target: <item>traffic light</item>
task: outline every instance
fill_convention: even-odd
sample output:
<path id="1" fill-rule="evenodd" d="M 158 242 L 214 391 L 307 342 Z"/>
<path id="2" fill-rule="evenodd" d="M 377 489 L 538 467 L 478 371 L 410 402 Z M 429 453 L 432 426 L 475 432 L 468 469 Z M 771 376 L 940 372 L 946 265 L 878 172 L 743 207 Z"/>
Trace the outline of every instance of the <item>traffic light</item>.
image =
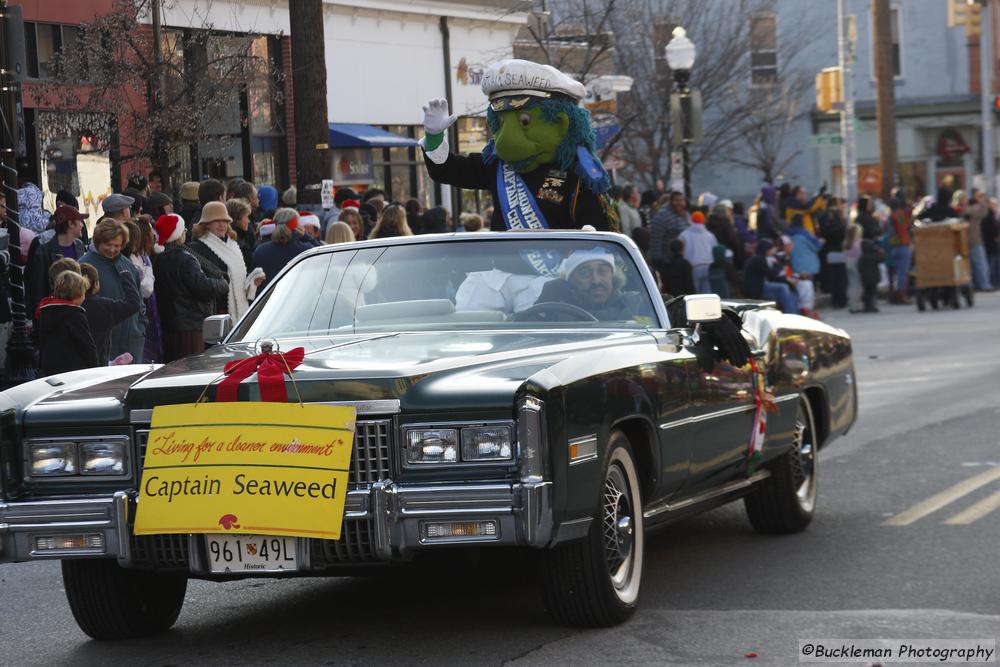
<path id="1" fill-rule="evenodd" d="M 948 0 L 948 26 L 953 27 L 964 26 L 967 37 L 978 35 L 980 31 L 981 10 L 982 6 L 977 2 L 968 3 L 968 0 Z"/>
<path id="2" fill-rule="evenodd" d="M 821 112 L 832 112 L 841 110 L 843 102 L 841 88 L 841 71 L 839 67 L 831 67 L 821 70 L 816 76 L 816 102 L 817 110 Z"/>

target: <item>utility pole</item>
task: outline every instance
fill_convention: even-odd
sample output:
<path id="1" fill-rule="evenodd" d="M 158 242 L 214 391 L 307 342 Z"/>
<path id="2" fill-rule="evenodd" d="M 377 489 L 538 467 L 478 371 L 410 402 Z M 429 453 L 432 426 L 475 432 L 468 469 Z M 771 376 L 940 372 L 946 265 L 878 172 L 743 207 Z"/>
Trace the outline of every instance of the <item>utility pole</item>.
<path id="1" fill-rule="evenodd" d="M 982 136 L 981 140 L 983 173 L 985 184 L 985 192 L 991 197 L 996 195 L 995 160 L 995 142 L 993 130 L 993 112 L 992 108 L 993 98 L 993 2 L 989 0 L 981 0 L 982 10 L 980 16 L 980 85 Z"/>
<path id="2" fill-rule="evenodd" d="M 150 4 L 152 16 L 153 46 L 153 57 L 156 73 L 154 80 L 149 82 L 150 90 L 148 97 L 149 111 L 155 113 L 162 109 L 165 99 L 165 83 L 162 53 L 162 37 L 161 6 L 162 0 L 152 0 Z M 164 191 L 174 195 L 174 180 L 169 172 L 169 157 L 162 141 L 158 127 L 154 135 L 153 160 L 155 168 L 159 172 Z"/>
<path id="3" fill-rule="evenodd" d="M 325 58 L 323 0 L 296 0 L 288 3 L 290 28 L 292 77 L 295 131 L 295 140 L 298 204 L 318 210 L 321 204 L 321 180 L 329 177 L 328 145 L 327 80 Z"/>
<path id="4" fill-rule="evenodd" d="M 9 8 L 5 0 L 0 0 L 0 35 L 4 38 L 0 48 L 0 108 L 4 114 L 0 127 L 0 185 L 6 198 L 6 210 L 0 210 L 0 218 L 7 233 L 7 247 L 3 249 L 9 256 L 2 269 L 8 271 L 12 320 L 12 329 L 7 345 L 7 356 L 4 371 L 4 385 L 9 386 L 34 379 L 36 375 L 33 346 L 27 327 L 26 297 L 24 286 L 24 269 L 21 253 L 17 182 L 16 156 L 20 139 L 17 120 L 19 92 L 24 75 L 23 67 L 25 62 L 24 43 L 18 37 L 25 34 L 20 7 Z"/>
<path id="5" fill-rule="evenodd" d="M 881 198 L 887 201 L 894 184 L 897 168 L 894 104 L 894 75 L 892 59 L 892 45 L 891 18 L 889 0 L 872 0 L 872 20 L 875 48 L 876 102 L 876 116 L 881 172 Z"/>
<path id="6" fill-rule="evenodd" d="M 852 68 L 854 56 L 853 35 L 848 35 L 848 22 L 852 17 L 845 15 L 845 0 L 837 0 L 838 62 L 842 77 L 841 88 L 843 99 L 843 109 L 841 113 L 841 137 L 842 191 L 846 201 L 851 202 L 856 199 L 857 170 L 854 131 L 854 100 Z"/>

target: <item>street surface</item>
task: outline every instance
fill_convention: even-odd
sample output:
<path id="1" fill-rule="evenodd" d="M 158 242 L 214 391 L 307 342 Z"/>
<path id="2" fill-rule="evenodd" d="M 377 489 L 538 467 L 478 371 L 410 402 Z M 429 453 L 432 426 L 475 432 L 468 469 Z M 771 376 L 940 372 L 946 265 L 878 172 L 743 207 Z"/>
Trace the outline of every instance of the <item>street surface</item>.
<path id="1" fill-rule="evenodd" d="M 551 625 L 533 585 L 529 559 L 516 552 L 466 555 L 395 570 L 383 577 L 347 579 L 249 580 L 225 584 L 192 582 L 178 623 L 170 633 L 142 641 L 92 642 L 78 629 L 65 602 L 58 563 L 0 565 L 0 663 L 11 665 L 221 665 L 276 664 L 413 665 L 797 664 L 800 638 L 998 638 L 1000 627 L 1000 570 L 997 566 L 1000 513 L 1000 295 L 981 295 L 974 309 L 919 313 L 913 307 L 882 306 L 882 314 L 827 313 L 827 320 L 852 332 L 860 394 L 860 418 L 853 431 L 821 454 L 820 487 L 818 517 L 803 535 L 765 538 L 752 532 L 740 502 L 670 527 L 649 539 L 640 610 L 628 624 L 608 630 L 581 631 Z"/>

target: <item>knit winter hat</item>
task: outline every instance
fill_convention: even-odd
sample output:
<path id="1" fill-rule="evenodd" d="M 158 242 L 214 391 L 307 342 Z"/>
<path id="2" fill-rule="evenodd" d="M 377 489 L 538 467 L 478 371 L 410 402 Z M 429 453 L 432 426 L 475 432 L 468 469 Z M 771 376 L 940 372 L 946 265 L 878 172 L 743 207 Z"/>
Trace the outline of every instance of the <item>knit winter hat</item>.
<path id="1" fill-rule="evenodd" d="M 321 229 L 321 224 L 319 218 L 315 214 L 309 213 L 300 213 L 298 218 L 299 224 L 304 227 L 309 226 L 313 227 L 318 230 Z"/>
<path id="2" fill-rule="evenodd" d="M 585 263 L 593 261 L 601 261 L 607 263 L 613 271 L 615 267 L 614 255 L 599 248 L 595 248 L 587 250 L 578 250 L 569 255 L 561 264 L 559 269 L 560 277 L 567 280 L 575 270 Z"/>
<path id="3" fill-rule="evenodd" d="M 180 238 L 186 230 L 185 222 L 182 217 L 176 214 L 168 214 L 159 217 L 154 225 L 157 236 L 159 246 L 163 246 Z"/>
<path id="4" fill-rule="evenodd" d="M 695 211 L 691 216 L 692 223 L 699 224 L 705 224 L 705 218 L 704 214 L 700 211 Z"/>

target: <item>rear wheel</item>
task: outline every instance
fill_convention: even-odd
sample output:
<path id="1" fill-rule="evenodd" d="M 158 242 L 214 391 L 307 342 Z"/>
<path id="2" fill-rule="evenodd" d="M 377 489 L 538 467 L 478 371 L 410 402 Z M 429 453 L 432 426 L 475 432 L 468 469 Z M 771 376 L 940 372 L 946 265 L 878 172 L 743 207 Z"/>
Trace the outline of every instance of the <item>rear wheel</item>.
<path id="1" fill-rule="evenodd" d="M 147 636 L 169 629 L 177 620 L 183 604 L 188 579 L 183 575 L 163 574 L 121 568 L 116 561 L 108 559 L 64 560 L 62 564 L 63 580 L 70 608 L 79 626 L 86 634 L 95 639 L 123 639 Z"/>
<path id="2" fill-rule="evenodd" d="M 622 432 L 614 431 L 611 436 L 599 505 L 586 538 L 558 546 L 542 554 L 542 584 L 547 607 L 557 622 L 575 626 L 606 627 L 623 622 L 633 614 L 637 605 L 643 568 L 644 546 L 642 506 L 637 469 L 628 439 Z"/>
<path id="3" fill-rule="evenodd" d="M 746 509 L 750 522 L 758 532 L 773 534 L 785 534 L 798 532 L 806 528 L 814 516 L 817 493 L 817 444 L 815 440 L 815 428 L 812 411 L 806 398 L 800 398 L 795 423 L 795 441 L 792 449 L 777 460 L 771 468 L 771 476 L 758 484 L 756 490 L 744 499 Z"/>

